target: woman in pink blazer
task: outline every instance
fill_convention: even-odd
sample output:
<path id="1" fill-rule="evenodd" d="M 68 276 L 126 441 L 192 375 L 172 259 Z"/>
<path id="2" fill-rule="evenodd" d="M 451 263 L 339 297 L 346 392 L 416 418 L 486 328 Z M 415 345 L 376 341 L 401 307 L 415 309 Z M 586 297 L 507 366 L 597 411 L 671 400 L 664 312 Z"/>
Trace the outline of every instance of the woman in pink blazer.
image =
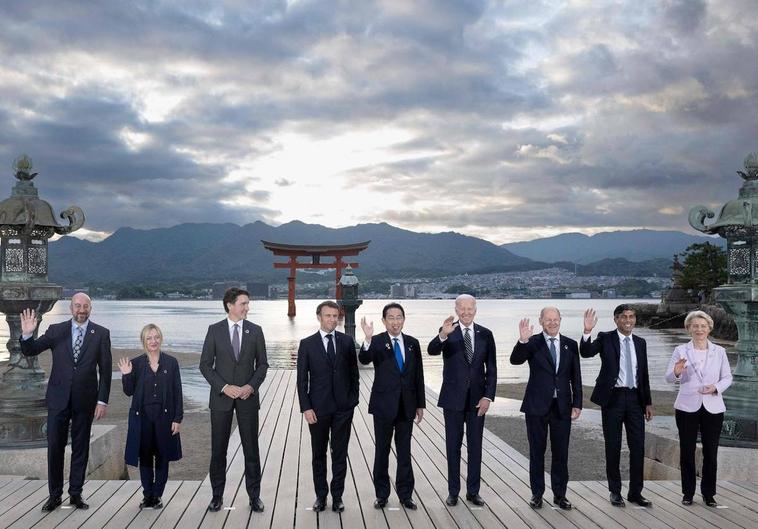
<path id="1" fill-rule="evenodd" d="M 725 349 L 709 341 L 708 337 L 713 328 L 713 319 L 703 311 L 692 311 L 685 317 L 685 327 L 692 336 L 692 341 L 675 348 L 665 376 L 667 382 L 680 384 L 675 406 L 675 416 L 680 438 L 680 464 L 682 480 L 683 504 L 691 506 L 696 486 L 695 454 L 698 429 L 701 435 L 703 458 L 701 491 L 705 504 L 711 507 L 718 506 L 714 498 L 716 490 L 717 453 L 725 408 L 722 393 L 732 384 L 732 377 Z"/>

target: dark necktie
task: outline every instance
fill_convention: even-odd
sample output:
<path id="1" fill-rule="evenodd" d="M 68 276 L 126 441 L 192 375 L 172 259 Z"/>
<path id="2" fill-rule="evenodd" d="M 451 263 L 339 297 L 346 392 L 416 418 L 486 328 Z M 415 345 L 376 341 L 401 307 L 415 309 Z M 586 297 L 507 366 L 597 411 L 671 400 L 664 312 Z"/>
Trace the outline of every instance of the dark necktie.
<path id="1" fill-rule="evenodd" d="M 633 370 L 632 359 L 632 354 L 630 344 L 630 339 L 628 336 L 624 338 L 624 346 L 626 371 L 626 375 L 625 386 L 631 389 L 635 387 L 635 378 Z"/>
<path id="2" fill-rule="evenodd" d="M 394 352 L 397 364 L 400 371 L 402 372 L 404 367 L 404 362 L 402 352 L 399 343 L 398 338 L 393 338 L 394 344 Z"/>
<path id="3" fill-rule="evenodd" d="M 466 360 L 470 365 L 473 360 L 473 346 L 469 328 L 465 328 L 464 338 L 465 354 Z"/>
<path id="4" fill-rule="evenodd" d="M 234 324 L 233 334 L 232 341 L 232 345 L 235 358 L 236 361 L 239 361 L 240 351 L 240 341 L 239 328 L 239 324 Z"/>
<path id="5" fill-rule="evenodd" d="M 329 361 L 333 366 L 336 354 L 333 339 L 333 334 L 327 334 L 326 337 L 328 341 L 327 348 L 326 353 L 327 351 L 327 357 Z"/>
<path id="6" fill-rule="evenodd" d="M 73 352 L 73 360 L 75 364 L 77 363 L 81 352 L 81 347 L 83 340 L 83 327 L 77 326 L 77 331 L 76 338 L 74 343 Z"/>
<path id="7" fill-rule="evenodd" d="M 551 337 L 550 339 L 550 343 L 549 347 L 550 351 L 556 371 L 557 371 L 557 351 L 555 346 L 555 342 L 556 338 Z"/>

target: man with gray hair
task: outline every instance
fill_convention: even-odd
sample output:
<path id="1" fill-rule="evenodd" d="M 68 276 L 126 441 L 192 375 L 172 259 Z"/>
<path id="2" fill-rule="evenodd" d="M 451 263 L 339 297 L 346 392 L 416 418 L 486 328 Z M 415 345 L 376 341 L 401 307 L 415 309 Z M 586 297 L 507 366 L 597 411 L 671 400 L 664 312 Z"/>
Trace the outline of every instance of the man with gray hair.
<path id="1" fill-rule="evenodd" d="M 428 354 L 443 356 L 443 381 L 437 405 L 443 408 L 444 415 L 448 472 L 448 496 L 445 503 L 450 506 L 457 505 L 460 489 L 460 471 L 461 449 L 465 424 L 468 456 L 467 490 L 466 499 L 478 507 L 485 504 L 479 493 L 480 482 L 484 420 L 490 404 L 494 399 L 497 386 L 496 348 L 492 331 L 474 322 L 477 310 L 475 297 L 467 294 L 462 294 L 455 299 L 455 310 L 458 320 L 451 316 L 444 320 L 438 334 L 428 345 Z"/>

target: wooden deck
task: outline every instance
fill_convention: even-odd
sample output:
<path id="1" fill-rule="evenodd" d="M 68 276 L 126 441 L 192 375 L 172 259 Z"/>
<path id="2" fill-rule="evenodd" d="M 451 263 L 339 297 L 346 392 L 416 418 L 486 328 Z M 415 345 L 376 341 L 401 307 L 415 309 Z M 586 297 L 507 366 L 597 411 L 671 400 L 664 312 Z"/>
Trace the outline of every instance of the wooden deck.
<path id="1" fill-rule="evenodd" d="M 46 481 L 0 479 L 0 528 L 183 528 L 305 528 L 309 529 L 408 528 L 557 528 L 595 529 L 685 528 L 753 529 L 758 527 L 758 482 L 719 482 L 718 499 L 724 504 L 716 510 L 698 503 L 686 509 L 679 503 L 681 496 L 678 482 L 647 481 L 645 494 L 655 502 L 650 510 L 629 505 L 624 509 L 610 507 L 605 481 L 571 482 L 568 495 L 575 508 L 567 512 L 545 506 L 537 512 L 529 508 L 528 460 L 485 429 L 481 495 L 488 504 L 480 509 L 462 500 L 453 508 L 446 507 L 446 468 L 443 421 L 434 393 L 428 389 L 428 406 L 423 423 L 414 428 L 412 452 L 415 467 L 417 512 L 399 508 L 396 495 L 390 498 L 389 506 L 383 510 L 373 509 L 374 492 L 371 477 L 374 450 L 372 420 L 366 410 L 373 371 L 361 370 L 361 401 L 355 415 L 349 450 L 349 462 L 344 499 L 346 511 L 340 515 L 331 512 L 329 503 L 326 511 L 317 515 L 309 508 L 314 501 L 309 431 L 299 412 L 295 386 L 295 371 L 273 370 L 261 390 L 263 401 L 260 413 L 260 445 L 263 468 L 262 497 L 266 506 L 265 513 L 250 513 L 243 481 L 242 453 L 236 431 L 229 448 L 229 466 L 225 502 L 226 509 L 217 513 L 205 512 L 211 496 L 209 481 L 169 481 L 163 497 L 164 509 L 140 511 L 141 489 L 138 481 L 87 481 L 84 492 L 91 509 L 83 511 L 63 507 L 46 515 L 39 510 L 47 497 Z M 466 466 L 462 464 L 462 477 L 465 482 Z M 548 490 L 544 498 L 552 499 Z"/>

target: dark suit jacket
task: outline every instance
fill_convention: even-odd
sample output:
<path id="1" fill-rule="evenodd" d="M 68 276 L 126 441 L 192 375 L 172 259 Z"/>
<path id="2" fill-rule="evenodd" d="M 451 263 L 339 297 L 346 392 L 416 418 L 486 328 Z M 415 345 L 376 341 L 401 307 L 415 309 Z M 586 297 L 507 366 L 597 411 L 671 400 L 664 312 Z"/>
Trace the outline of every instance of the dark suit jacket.
<path id="1" fill-rule="evenodd" d="M 156 433 L 161 454 L 170 461 L 180 460 L 182 456 L 180 434 L 171 435 L 171 422 L 181 423 L 183 419 L 183 403 L 182 390 L 179 366 L 176 358 L 161 352 L 159 360 L 159 370 L 158 375 L 161 379 L 162 393 L 162 413 L 156 427 Z M 140 449 L 141 429 L 143 408 L 144 384 L 150 368 L 147 355 L 144 354 L 132 360 L 132 372 L 122 376 L 122 384 L 124 393 L 128 396 L 133 396 L 129 413 L 127 438 L 125 452 L 125 463 L 137 467 Z"/>
<path id="2" fill-rule="evenodd" d="M 561 334 L 560 339 L 559 364 L 557 373 L 548 345 L 542 332 L 532 336 L 527 343 L 523 344 L 519 341 L 513 349 L 510 360 L 511 364 L 518 365 L 529 362 L 530 374 L 520 412 L 530 415 L 545 415 L 549 412 L 555 390 L 557 390 L 557 396 L 559 412 L 564 417 L 570 416 L 571 408 L 582 408 L 582 385 L 578 347 L 577 342 Z"/>
<path id="3" fill-rule="evenodd" d="M 617 330 L 606 332 L 600 332 L 594 341 L 582 341 L 580 345 L 580 353 L 582 357 L 589 358 L 599 354 L 601 359 L 601 366 L 591 398 L 592 402 L 602 407 L 608 404 L 620 370 L 620 343 Z M 652 403 L 651 399 L 646 348 L 646 341 L 642 338 L 632 334 L 637 361 L 637 392 L 640 405 L 644 407 Z"/>
<path id="4" fill-rule="evenodd" d="M 70 400 L 73 408 L 79 410 L 94 410 L 98 401 L 108 403 L 111 383 L 112 365 L 110 335 L 108 329 L 89 321 L 83 340 L 79 360 L 75 366 L 73 359 L 71 320 L 50 325 L 44 334 L 36 340 L 32 338 L 20 341 L 22 354 L 26 356 L 35 356 L 48 349 L 52 351 L 52 365 L 46 393 L 47 407 L 52 410 L 67 409 Z"/>
<path id="5" fill-rule="evenodd" d="M 258 391 L 265 378 L 268 366 L 264 336 L 261 327 L 246 320 L 242 322 L 240 353 L 239 362 L 235 361 L 227 320 L 227 318 L 209 326 L 202 350 L 200 362 L 200 371 L 211 386 L 209 404 L 211 411 L 231 411 L 235 401 L 221 391 L 226 384 L 241 386 L 249 383 L 255 391 L 247 400 L 237 399 L 238 409 L 258 409 L 260 405 Z"/>
<path id="6" fill-rule="evenodd" d="M 317 417 L 332 414 L 338 411 L 348 411 L 359 404 L 359 376 L 356 351 L 354 341 L 351 337 L 335 330 L 333 339 L 335 347 L 335 361 L 333 366 L 328 360 L 320 332 L 301 340 L 298 351 L 297 364 L 297 388 L 301 413 L 312 408 Z"/>
<path id="7" fill-rule="evenodd" d="M 433 355 L 443 354 L 443 380 L 437 406 L 454 411 L 464 411 L 476 405 L 482 397 L 486 397 L 494 401 L 497 383 L 496 349 L 493 334 L 489 329 L 474 323 L 474 356 L 470 366 L 466 360 L 463 334 L 459 326 L 454 329 L 442 343 L 437 335 L 428 345 L 428 354 Z M 469 403 L 465 401 L 470 389 Z"/>
<path id="8" fill-rule="evenodd" d="M 369 413 L 390 420 L 397 418 L 401 395 L 403 400 L 405 416 L 409 418 L 415 417 L 416 408 L 425 408 L 425 389 L 421 351 L 418 340 L 411 336 L 402 334 L 405 351 L 405 360 L 402 374 L 398 367 L 389 333 L 384 332 L 378 335 L 373 336 L 368 350 L 360 349 L 359 354 L 359 359 L 362 364 L 373 363 L 375 374 L 369 402 Z"/>

